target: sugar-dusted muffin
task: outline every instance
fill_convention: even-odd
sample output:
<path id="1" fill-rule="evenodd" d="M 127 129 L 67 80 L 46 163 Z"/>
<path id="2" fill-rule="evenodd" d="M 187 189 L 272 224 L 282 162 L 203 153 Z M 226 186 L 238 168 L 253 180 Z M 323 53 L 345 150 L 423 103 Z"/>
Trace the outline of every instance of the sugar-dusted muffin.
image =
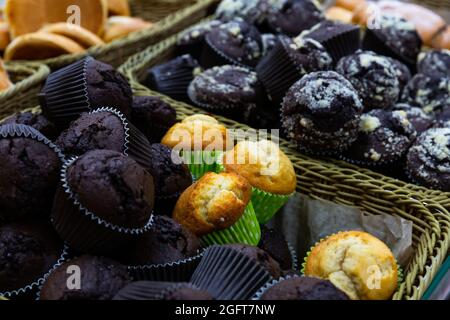
<path id="1" fill-rule="evenodd" d="M 335 287 L 330 281 L 312 277 L 293 277 L 284 279 L 264 290 L 259 300 L 349 300 L 348 296 L 342 291 Z"/>
<path id="2" fill-rule="evenodd" d="M 251 185 L 242 177 L 234 173 L 222 173 L 218 174 L 211 172 L 205 175 L 196 183 L 187 189 L 181 196 L 177 203 L 173 213 L 174 220 L 184 226 L 198 236 L 202 236 L 218 230 L 226 229 L 236 223 L 244 213 L 244 211 L 250 201 L 251 195 Z"/>
<path id="3" fill-rule="evenodd" d="M 350 146 L 356 140 L 359 120 L 363 110 L 363 105 L 356 90 L 349 81 L 339 74 L 333 71 L 317 72 L 305 76 L 291 87 L 285 97 L 282 107 L 282 124 L 287 135 L 297 146 L 301 150 L 309 153 L 320 154 L 335 154 L 341 152 Z"/>
<path id="4" fill-rule="evenodd" d="M 337 72 L 341 74 L 349 80 L 357 91 L 362 100 L 367 112 L 372 109 L 385 109 L 389 108 L 398 101 L 400 93 L 400 85 L 397 74 L 397 69 L 390 58 L 378 55 L 370 51 L 363 51 L 359 50 L 354 54 L 342 58 L 338 63 L 336 68 Z"/>
<path id="5" fill-rule="evenodd" d="M 450 50 L 444 49 L 440 50 L 432 50 L 419 54 L 417 65 L 417 71 L 420 73 L 432 76 L 440 77 L 450 77 Z"/>
<path id="6" fill-rule="evenodd" d="M 220 123 L 214 118 L 210 116 L 199 114 L 195 114 L 195 115 L 187 117 L 181 122 L 171 127 L 162 140 L 162 144 L 163 144 L 171 148 L 175 148 L 187 150 L 196 150 L 200 151 L 209 146 L 215 146 L 214 150 L 226 150 L 231 142 L 230 137 L 225 126 Z M 196 142 L 194 138 L 196 132 L 199 137 L 200 135 L 201 141 Z"/>
<path id="7" fill-rule="evenodd" d="M 131 282 L 131 278 L 128 273 L 126 267 L 115 261 L 107 258 L 84 255 L 64 263 L 51 273 L 49 277 L 46 279 L 40 292 L 40 300 L 110 300 L 114 297 L 116 293 Z M 79 267 L 81 279 L 80 278 L 81 288 L 70 288 L 67 284 L 72 273 L 68 272 L 71 266 L 75 266 Z"/>
<path id="8" fill-rule="evenodd" d="M 393 58 L 389 58 L 392 63 L 394 68 L 395 68 L 400 87 L 400 97 L 404 89 L 410 80 L 411 80 L 412 76 L 411 72 L 407 65 L 398 60 Z"/>
<path id="9" fill-rule="evenodd" d="M 398 111 L 404 111 L 408 119 L 411 123 L 419 135 L 420 134 L 429 129 L 433 124 L 435 120 L 434 114 L 430 113 L 426 113 L 423 109 L 404 103 L 397 103 L 393 108 L 393 110 Z"/>
<path id="10" fill-rule="evenodd" d="M 450 127 L 446 128 L 434 128 L 424 132 L 417 140 L 408 152 L 407 159 L 407 173 L 413 181 L 428 188 L 450 192 Z"/>
<path id="11" fill-rule="evenodd" d="M 206 35 L 210 32 L 212 28 L 216 27 L 222 24 L 223 22 L 219 20 L 212 20 L 210 21 L 202 22 L 191 27 L 182 32 L 179 37 L 177 41 L 177 49 L 180 54 L 189 54 L 195 59 L 200 59 L 202 53 L 203 47 L 205 44 L 205 39 Z"/>
<path id="12" fill-rule="evenodd" d="M 348 231 L 339 233 L 331 236 L 322 241 L 312 248 L 310 253 L 306 259 L 305 267 L 304 271 L 306 276 L 311 276 L 329 280 L 339 289 L 346 293 L 352 300 L 385 300 L 390 299 L 397 287 L 398 283 L 398 267 L 394 256 L 390 249 L 380 240 L 373 236 L 367 233 L 358 231 Z"/>
<path id="13" fill-rule="evenodd" d="M 232 20 L 237 17 L 240 17 L 252 24 L 261 24 L 265 21 L 267 17 L 267 12 L 271 1 L 265 0 L 224 0 L 220 2 L 215 14 L 217 18 L 223 21 L 228 21 Z"/>

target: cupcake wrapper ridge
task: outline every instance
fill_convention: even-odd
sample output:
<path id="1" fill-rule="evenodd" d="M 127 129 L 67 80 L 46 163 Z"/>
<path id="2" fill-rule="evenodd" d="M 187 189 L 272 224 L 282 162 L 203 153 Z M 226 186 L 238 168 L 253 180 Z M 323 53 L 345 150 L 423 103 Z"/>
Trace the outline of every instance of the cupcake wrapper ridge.
<path id="1" fill-rule="evenodd" d="M 275 215 L 289 200 L 294 194 L 286 195 L 279 195 L 266 192 L 257 188 L 253 188 L 251 200 L 259 223 L 264 224 L 268 223 Z"/>
<path id="2" fill-rule="evenodd" d="M 295 278 L 297 278 L 300 276 L 285 276 L 287 277 L 282 277 L 278 279 L 273 279 L 272 281 L 268 282 L 256 292 L 256 293 L 252 298 L 251 300 L 256 301 L 261 300 L 262 296 L 271 288 L 276 285 L 287 280 Z"/>
<path id="3" fill-rule="evenodd" d="M 148 281 L 138 281 L 140 282 L 135 282 L 129 285 L 120 291 L 112 300 L 130 300 L 134 301 L 145 300 L 162 300 L 164 296 L 182 288 L 189 288 L 198 289 L 191 284 L 187 283 L 172 283 L 168 282 Z"/>
<path id="4" fill-rule="evenodd" d="M 218 164 L 219 160 L 224 153 L 220 151 L 190 151 L 188 152 L 183 152 L 181 156 L 184 161 L 188 167 L 195 181 L 197 181 L 207 173 L 210 172 L 214 172 L 219 173 Z"/>

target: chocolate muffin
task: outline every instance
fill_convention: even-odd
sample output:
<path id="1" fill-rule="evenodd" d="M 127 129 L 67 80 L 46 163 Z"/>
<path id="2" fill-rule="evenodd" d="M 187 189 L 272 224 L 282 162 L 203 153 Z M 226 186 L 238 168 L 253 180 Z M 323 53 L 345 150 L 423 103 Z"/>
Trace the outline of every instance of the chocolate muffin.
<path id="1" fill-rule="evenodd" d="M 256 73 L 242 67 L 226 65 L 225 66 L 215 67 L 204 72 L 196 77 L 189 86 L 188 93 L 191 100 L 197 105 L 208 111 L 235 119 L 242 122 L 247 122 L 253 110 L 260 104 L 262 104 L 261 99 L 263 95 L 261 86 Z"/>
<path id="2" fill-rule="evenodd" d="M 406 111 L 389 111 L 377 109 L 363 115 L 360 120 L 358 138 L 344 154 L 344 159 L 362 166 L 377 167 L 384 167 L 390 165 L 399 160 L 406 154 L 409 148 L 418 134 L 411 123 L 408 119 Z"/>
<path id="3" fill-rule="evenodd" d="M 127 117 L 131 115 L 132 94 L 132 90 L 125 77 L 111 66 L 90 57 L 87 57 L 81 60 L 50 74 L 40 94 L 40 101 L 44 114 L 54 123 L 59 127 L 66 128 L 69 123 L 77 118 L 84 112 L 88 112 L 101 107 L 113 107 L 117 109 Z"/>
<path id="4" fill-rule="evenodd" d="M 120 118 L 114 113 L 104 111 L 96 113 L 84 113 L 76 120 L 58 137 L 55 143 L 63 152 L 67 157 L 80 156 L 92 150 L 112 150 L 123 153 L 125 148 L 125 128 Z"/>
<path id="5" fill-rule="evenodd" d="M 396 15 L 378 15 L 374 23 L 368 23 L 365 37 L 363 41 L 363 45 L 364 49 L 373 51 L 379 54 L 397 59 L 408 65 L 410 68 L 414 69 L 416 64 L 417 58 L 421 50 L 422 45 L 422 41 L 413 23 L 409 22 L 405 19 Z"/>
<path id="6" fill-rule="evenodd" d="M 145 85 L 149 88 L 177 100 L 189 102 L 189 99 L 187 95 L 187 89 L 190 83 L 202 70 L 198 62 L 191 55 L 187 54 L 151 68 L 147 72 L 147 76 L 143 83 Z"/>
<path id="7" fill-rule="evenodd" d="M 222 0 L 219 5 L 215 13 L 217 18 L 223 21 L 228 21 L 232 20 L 237 17 L 239 17 L 252 24 L 261 25 L 266 19 L 270 1 L 266 0 Z"/>
<path id="8" fill-rule="evenodd" d="M 334 63 L 336 63 L 343 57 L 352 54 L 361 47 L 360 34 L 360 27 L 350 24 L 346 24 L 336 21 L 326 20 L 319 23 L 309 30 L 305 30 L 299 37 L 306 38 L 310 38 L 315 40 L 322 44 L 331 55 L 333 59 Z"/>
<path id="9" fill-rule="evenodd" d="M 186 54 L 190 54 L 194 59 L 199 60 L 205 44 L 205 38 L 206 34 L 210 32 L 212 28 L 220 26 L 223 22 L 219 20 L 210 20 L 212 21 L 203 22 L 193 26 L 183 31 L 177 41 L 177 50 L 181 55 Z"/>
<path id="10" fill-rule="evenodd" d="M 349 81 L 334 71 L 316 72 L 305 76 L 291 87 L 285 97 L 282 107 L 282 124 L 287 136 L 302 151 L 315 154 L 337 154 L 348 148 L 356 140 L 359 120 L 363 110 L 363 106 L 357 93 Z"/>
<path id="11" fill-rule="evenodd" d="M 0 125 L 9 124 L 21 124 L 29 126 L 35 129 L 41 133 L 50 140 L 54 140 L 58 136 L 59 132 L 54 124 L 49 121 L 46 117 L 41 114 L 27 111 L 28 112 L 23 112 L 17 113 L 1 121 Z"/>
<path id="12" fill-rule="evenodd" d="M 280 281 L 265 291 L 259 300 L 350 300 L 346 294 L 335 287 L 330 281 L 309 277 L 294 277 Z"/>
<path id="13" fill-rule="evenodd" d="M 147 281 L 140 281 L 129 284 L 117 293 L 113 300 L 188 300 L 193 300 L 197 301 L 202 300 L 213 300 L 212 296 L 207 291 L 200 290 L 193 285 L 188 283 L 153 282 Z"/>
<path id="14" fill-rule="evenodd" d="M 20 294 L 32 294 L 38 287 L 43 278 L 57 262 L 61 257 L 63 250 L 63 245 L 49 224 L 37 222 L 28 223 L 23 223 L 11 224 L 0 227 L 0 296 L 9 293 L 8 296 L 14 297 Z M 18 289 L 23 289 L 19 293 Z"/>
<path id="15" fill-rule="evenodd" d="M 416 107 L 403 103 L 399 103 L 394 106 L 393 110 L 398 111 L 404 111 L 408 119 L 411 123 L 417 132 L 419 134 L 429 129 L 433 125 L 435 118 L 433 114 L 427 113 L 423 111 L 423 109 Z"/>
<path id="16" fill-rule="evenodd" d="M 62 165 L 63 157 L 58 148 L 40 133 L 29 126 L 12 124 L 0 126 L 0 221 L 16 221 L 33 217 L 48 217 L 51 210 L 54 195 L 59 179 L 59 171 Z"/>
<path id="17" fill-rule="evenodd" d="M 354 54 L 343 58 L 337 63 L 336 71 L 341 74 L 349 80 L 357 91 L 364 104 L 366 112 L 375 109 L 385 109 L 389 108 L 398 101 L 400 93 L 400 85 L 397 73 L 397 68 L 390 59 L 378 55 L 373 52 L 359 50 Z"/>
<path id="18" fill-rule="evenodd" d="M 265 270 L 275 279 L 278 279 L 282 274 L 282 270 L 278 262 L 273 259 L 268 253 L 256 247 L 240 244 L 231 244 L 223 246 L 226 248 L 230 248 L 250 258 L 261 266 Z"/>
<path id="19" fill-rule="evenodd" d="M 400 87 L 400 97 L 403 92 L 404 89 L 410 80 L 411 80 L 412 76 L 411 72 L 407 66 L 398 60 L 391 58 L 389 58 L 393 65 L 395 69 L 399 83 Z"/>
<path id="20" fill-rule="evenodd" d="M 205 37 L 206 43 L 201 60 L 201 65 L 206 68 L 228 64 L 232 64 L 242 66 L 255 67 L 262 56 L 263 50 L 261 35 L 257 29 L 252 25 L 240 18 L 236 18 L 233 20 L 213 28 Z"/>
<path id="21" fill-rule="evenodd" d="M 406 86 L 402 96 L 402 101 L 421 108 L 428 113 L 440 111 L 450 104 L 450 77 L 441 77 L 429 76 L 422 74 L 416 74 Z"/>
<path id="22" fill-rule="evenodd" d="M 432 50 L 425 52 L 421 53 L 418 58 L 417 67 L 418 73 L 420 73 L 434 77 L 450 77 L 450 50 Z"/>
<path id="23" fill-rule="evenodd" d="M 172 126 L 176 124 L 177 120 L 177 113 L 175 109 L 167 103 L 157 97 L 144 96 L 144 97 L 133 97 L 132 116 L 131 118 L 133 123 L 140 131 L 144 133 L 148 140 L 152 143 L 159 143 L 163 137 Z"/>
<path id="24" fill-rule="evenodd" d="M 154 216 L 154 223 L 147 233 L 138 239 L 130 252 L 130 264 L 135 266 L 144 265 L 154 265 L 171 263 L 181 261 L 191 257 L 195 256 L 199 253 L 200 245 L 199 239 L 192 233 L 170 218 L 163 216 Z"/>
<path id="25" fill-rule="evenodd" d="M 273 31 L 277 33 L 282 33 L 292 37 L 299 35 L 303 31 L 309 29 L 321 21 L 325 20 L 322 10 L 316 1 L 310 0 L 279 0 L 275 1 L 272 1 L 268 11 L 268 24 Z"/>
<path id="26" fill-rule="evenodd" d="M 332 68 L 332 58 L 322 45 L 318 42 L 312 39 L 299 37 L 294 40 L 282 35 L 277 37 L 277 42 L 274 49 L 260 61 L 256 69 L 258 75 L 272 101 L 279 106 L 284 96 L 290 87 L 303 76 L 309 73 L 316 71 L 328 70 Z"/>
<path id="27" fill-rule="evenodd" d="M 432 189 L 440 190 L 446 192 L 450 192 L 450 128 L 433 128 L 423 133 L 417 140 L 408 152 L 407 159 L 407 172 L 413 182 Z"/>
<path id="28" fill-rule="evenodd" d="M 40 300 L 111 300 L 117 293 L 121 289 L 130 283 L 131 279 L 127 271 L 126 267 L 113 260 L 107 258 L 84 255 L 63 264 L 53 271 L 45 281 L 40 292 Z M 77 288 L 68 287 L 69 277 L 73 275 L 74 270 L 79 270 L 81 287 Z M 75 265 L 76 269 L 72 269 Z"/>
<path id="29" fill-rule="evenodd" d="M 262 43 L 263 47 L 262 46 L 263 52 L 263 56 L 265 56 L 275 47 L 277 40 L 277 36 L 274 34 L 270 33 L 266 33 L 261 35 L 262 39 Z"/>
<path id="30" fill-rule="evenodd" d="M 177 201 L 182 192 L 192 184 L 192 176 L 187 166 L 178 155 L 174 154 L 171 149 L 164 145 L 160 144 L 152 144 L 149 155 L 150 158 L 148 171 L 153 177 L 155 185 L 156 200 L 155 207 L 155 213 L 158 214 L 171 215 Z"/>
<path id="31" fill-rule="evenodd" d="M 154 185 L 152 176 L 131 158 L 117 152 L 109 150 L 95 150 L 87 153 L 78 159 L 67 168 L 67 183 L 71 191 L 85 208 L 99 217 L 115 225 L 127 228 L 142 228 L 148 223 L 154 204 Z"/>
<path id="32" fill-rule="evenodd" d="M 283 235 L 279 232 L 264 225 L 261 229 L 261 239 L 258 247 L 266 252 L 274 259 L 279 263 L 280 267 L 284 270 L 289 270 L 293 268 L 294 263 L 291 251 L 287 242 Z"/>

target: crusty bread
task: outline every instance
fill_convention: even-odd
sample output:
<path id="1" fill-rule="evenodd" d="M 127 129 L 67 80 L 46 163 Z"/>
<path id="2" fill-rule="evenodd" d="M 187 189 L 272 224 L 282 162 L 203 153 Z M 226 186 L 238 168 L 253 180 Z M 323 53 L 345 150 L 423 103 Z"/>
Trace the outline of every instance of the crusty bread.
<path id="1" fill-rule="evenodd" d="M 28 34 L 15 38 L 6 49 L 4 56 L 5 60 L 37 60 L 51 58 L 65 54 L 80 53 L 84 51 L 85 49 L 72 40 L 66 37 L 58 35 L 41 32 L 37 32 Z"/>
<path id="2" fill-rule="evenodd" d="M 397 287 L 398 279 L 398 270 L 396 261 L 390 249 L 381 241 L 368 233 L 357 231 L 341 232 L 322 241 L 313 248 L 307 259 L 305 267 L 305 275 L 310 276 L 316 276 L 321 278 L 328 279 L 338 288 L 345 292 L 351 299 L 372 300 L 385 300 L 390 299 Z"/>
<path id="3" fill-rule="evenodd" d="M 4 67 L 3 61 L 0 58 L 0 91 L 3 91 L 8 89 L 12 87 L 13 85 L 9 78 L 9 76 L 5 68 Z"/>
<path id="4" fill-rule="evenodd" d="M 431 44 L 433 48 L 440 49 L 445 49 L 450 50 L 450 26 L 448 26 L 440 32 L 432 39 L 432 43 Z"/>
<path id="5" fill-rule="evenodd" d="M 184 192 L 179 199 L 173 213 L 173 219 L 190 230 L 198 236 L 203 236 L 216 231 L 225 229 L 236 223 L 241 217 L 250 201 L 251 195 L 251 187 L 247 180 L 237 174 L 231 173 L 222 173 L 218 174 L 209 172 Z"/>
<path id="6" fill-rule="evenodd" d="M 335 6 L 332 6 L 325 11 L 325 15 L 328 20 L 340 21 L 341 22 L 349 24 L 352 22 L 353 14 L 353 12 L 344 8 Z"/>
<path id="7" fill-rule="evenodd" d="M 288 195 L 295 191 L 297 181 L 295 171 L 290 160 L 279 148 L 275 143 L 267 140 L 262 140 L 257 142 L 243 141 L 239 143 L 231 150 L 224 154 L 223 164 L 227 172 L 234 172 L 242 176 L 248 180 L 252 186 L 267 192 L 282 195 Z"/>
<path id="8" fill-rule="evenodd" d="M 216 151 L 230 149 L 234 146 L 233 145 L 227 146 L 232 143 L 225 127 L 214 118 L 206 115 L 197 114 L 186 118 L 181 122 L 174 125 L 162 139 L 162 144 L 174 149 L 174 148 L 195 151 L 200 151 L 209 148 L 210 151 Z M 199 141 L 195 141 L 197 137 Z"/>
<path id="9" fill-rule="evenodd" d="M 87 49 L 93 46 L 104 44 L 104 42 L 99 37 L 88 30 L 78 25 L 63 22 L 46 25 L 39 31 L 64 36 L 71 39 L 79 44 L 83 47 Z"/>
<path id="10" fill-rule="evenodd" d="M 108 12 L 109 16 L 129 16 L 131 15 L 130 8 L 128 1 L 129 0 L 107 0 L 108 6 Z"/>
<path id="11" fill-rule="evenodd" d="M 153 23 L 145 21 L 139 18 L 136 18 L 124 16 L 111 16 L 108 20 L 103 38 L 105 42 L 110 42 L 122 37 L 124 37 L 131 33 L 139 31 L 153 27 Z"/>
<path id="12" fill-rule="evenodd" d="M 9 33 L 9 27 L 7 23 L 5 22 L 0 22 L 0 51 L 4 51 L 9 44 L 11 40 Z"/>
<path id="13" fill-rule="evenodd" d="M 336 6 L 344 8 L 348 10 L 353 11 L 357 9 L 360 6 L 366 3 L 368 1 L 364 0 L 336 0 L 335 5 Z"/>

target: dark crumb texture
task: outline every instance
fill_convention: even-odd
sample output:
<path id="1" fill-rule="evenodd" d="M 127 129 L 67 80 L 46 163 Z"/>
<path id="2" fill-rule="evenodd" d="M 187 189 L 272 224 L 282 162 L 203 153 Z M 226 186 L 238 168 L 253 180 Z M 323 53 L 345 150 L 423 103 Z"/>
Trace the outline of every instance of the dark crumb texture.
<path id="1" fill-rule="evenodd" d="M 116 108 L 126 116 L 129 117 L 131 113 L 132 97 L 132 90 L 125 77 L 109 65 L 96 60 L 91 60 L 87 63 L 86 78 L 88 95 L 90 103 L 91 110 L 100 107 L 112 107 Z"/>
<path id="2" fill-rule="evenodd" d="M 278 262 L 273 259 L 268 253 L 256 247 L 246 245 L 236 244 L 231 244 L 233 245 L 228 245 L 224 246 L 234 250 L 250 258 L 257 263 L 269 273 L 274 279 L 278 279 L 282 275 L 282 271 L 280 266 Z"/>
<path id="3" fill-rule="evenodd" d="M 170 218 L 163 216 L 155 216 L 153 225 L 150 231 L 143 236 L 136 243 L 131 253 L 130 261 L 132 265 L 144 265 L 163 264 L 180 261 L 197 255 L 200 248 L 200 243 L 198 238 L 188 230 L 183 227 Z"/>
<path id="4" fill-rule="evenodd" d="M 31 284 L 44 276 L 57 261 L 61 255 L 63 248 L 62 243 L 55 234 L 50 226 L 42 223 L 27 223 L 25 224 L 13 224 L 4 226 L 0 228 L 0 292 L 17 290 Z"/>
<path id="5" fill-rule="evenodd" d="M 82 256 L 62 265 L 53 272 L 45 282 L 40 293 L 40 300 L 111 300 L 118 291 L 130 283 L 131 279 L 127 271 L 126 267 L 110 259 L 90 256 Z M 70 275 L 68 272 L 70 266 L 75 266 L 79 268 L 81 272 L 81 289 L 69 289 L 67 285 Z"/>
<path id="6" fill-rule="evenodd" d="M 54 140 L 58 134 L 58 130 L 54 124 L 49 121 L 46 117 L 41 114 L 37 113 L 29 112 L 23 112 L 21 113 L 17 113 L 9 117 L 0 123 L 0 125 L 7 124 L 21 124 L 30 126 L 35 129 L 41 133 L 50 140 Z"/>
<path id="7" fill-rule="evenodd" d="M 132 159 L 117 152 L 106 150 L 97 150 L 86 153 L 67 169 L 67 178 L 70 189 L 76 196 L 84 207 L 109 223 L 128 228 L 142 228 L 148 223 L 154 204 L 154 185 L 152 176 Z"/>
<path id="8" fill-rule="evenodd" d="M 258 247 L 266 252 L 274 259 L 278 262 L 283 270 L 288 270 L 292 269 L 293 264 L 291 252 L 287 243 L 283 235 L 275 230 L 264 226 L 262 229 L 262 233 L 260 242 Z"/>
<path id="9" fill-rule="evenodd" d="M 343 292 L 336 288 L 330 281 L 307 277 L 294 277 L 280 282 L 269 289 L 262 295 L 261 300 L 349 300 L 348 296 Z"/>
<path id="10" fill-rule="evenodd" d="M 50 211 L 54 195 L 59 178 L 59 171 L 61 166 L 61 162 L 57 153 L 45 144 L 29 138 L 17 137 L 19 138 L 0 138 L 0 220 L 15 221 L 26 218 L 40 216 L 48 216 Z"/>
<path id="11" fill-rule="evenodd" d="M 157 97 L 146 96 L 146 97 L 133 97 L 132 116 L 132 123 L 142 132 L 143 132 L 151 143 L 159 143 L 170 127 L 176 124 L 177 120 L 177 114 L 174 108 Z"/>
<path id="12" fill-rule="evenodd" d="M 237 17 L 240 17 L 246 21 L 253 24 L 261 24 L 266 20 L 267 16 L 267 12 L 270 5 L 269 0 L 223 0 L 220 4 L 216 11 L 217 18 L 223 21 L 228 21 L 232 20 Z"/>
<path id="13" fill-rule="evenodd" d="M 435 119 L 434 114 L 430 113 L 426 113 L 423 109 L 409 105 L 409 104 L 400 103 L 394 106 L 393 110 L 398 111 L 404 111 L 408 120 L 409 120 L 417 132 L 419 134 L 427 130 L 433 126 Z"/>
<path id="14" fill-rule="evenodd" d="M 422 53 L 419 55 L 417 68 L 419 73 L 429 75 L 435 77 L 450 77 L 450 50 L 430 50 L 430 51 Z"/>
<path id="15" fill-rule="evenodd" d="M 56 143 L 66 156 L 80 156 L 89 151 L 98 149 L 103 150 L 113 150 L 119 152 L 124 152 L 125 146 L 125 132 L 124 125 L 118 116 L 110 112 L 100 112 L 96 113 L 85 113 L 81 115 L 79 119 L 71 123 L 70 127 L 61 134 L 56 141 Z"/>

